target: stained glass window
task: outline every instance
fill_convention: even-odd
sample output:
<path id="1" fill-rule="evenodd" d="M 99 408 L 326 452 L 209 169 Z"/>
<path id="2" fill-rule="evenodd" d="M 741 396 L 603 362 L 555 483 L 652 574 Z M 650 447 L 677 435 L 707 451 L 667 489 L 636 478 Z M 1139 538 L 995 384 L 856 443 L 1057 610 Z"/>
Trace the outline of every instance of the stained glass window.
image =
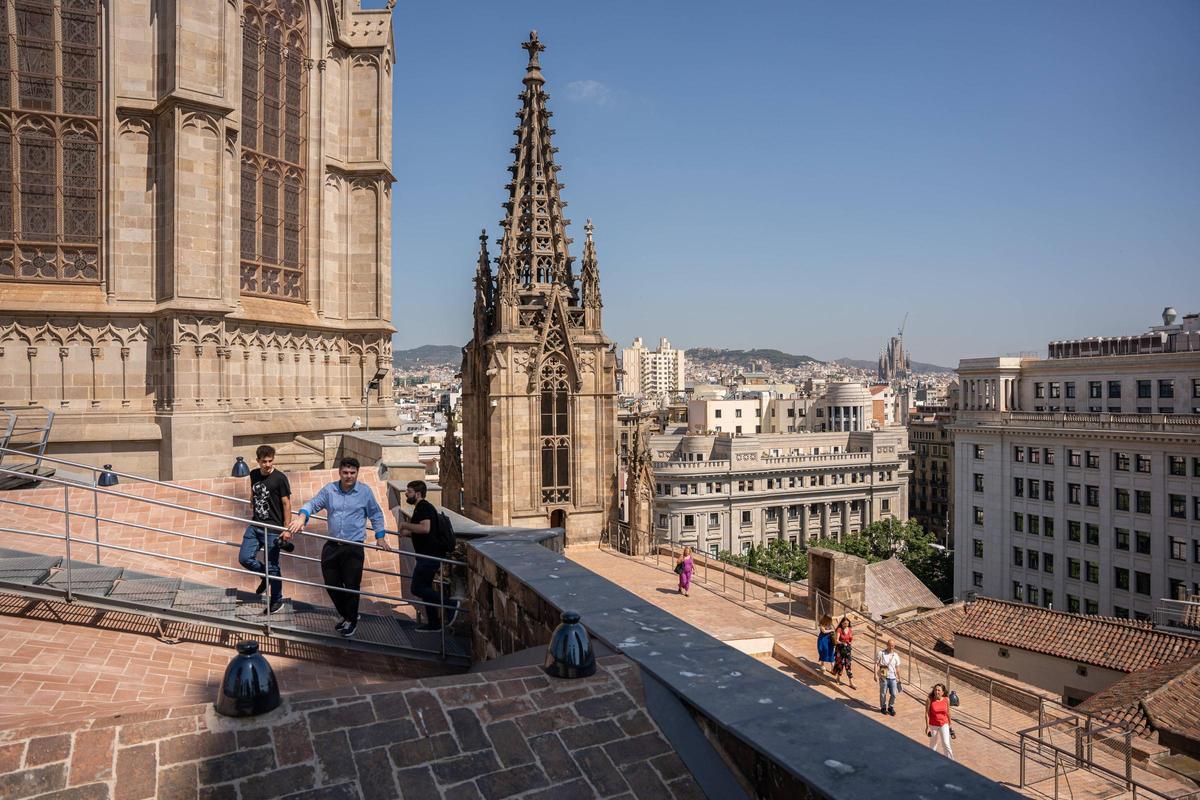
<path id="1" fill-rule="evenodd" d="M 0 280 L 98 282 L 100 278 L 100 128 L 99 119 L 100 69 L 99 0 L 11 0 L 0 4 Z"/>
<path id="2" fill-rule="evenodd" d="M 308 80 L 311 64 L 306 55 L 308 33 L 306 4 L 301 0 L 247 0 L 244 7 L 243 47 L 241 221 L 241 293 L 298 301 L 305 300 L 305 169 Z"/>

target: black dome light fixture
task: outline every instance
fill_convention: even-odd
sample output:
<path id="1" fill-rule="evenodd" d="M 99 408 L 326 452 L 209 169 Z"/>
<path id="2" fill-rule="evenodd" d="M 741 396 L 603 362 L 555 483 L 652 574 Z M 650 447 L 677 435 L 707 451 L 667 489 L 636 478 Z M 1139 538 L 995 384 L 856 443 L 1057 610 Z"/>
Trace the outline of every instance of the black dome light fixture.
<path id="1" fill-rule="evenodd" d="M 549 676 L 569 679 L 589 677 L 595 674 L 596 670 L 595 652 L 591 644 L 589 634 L 580 621 L 580 616 L 577 612 L 566 611 L 561 614 L 561 623 L 554 631 L 547 649 L 544 670 Z"/>
<path id="2" fill-rule="evenodd" d="M 238 653 L 227 666 L 215 704 L 215 710 L 224 716 L 237 717 L 257 716 L 273 710 L 279 706 L 281 701 L 277 680 L 269 663 L 259 651 L 259 644 L 254 641 L 242 641 L 236 647 Z"/>

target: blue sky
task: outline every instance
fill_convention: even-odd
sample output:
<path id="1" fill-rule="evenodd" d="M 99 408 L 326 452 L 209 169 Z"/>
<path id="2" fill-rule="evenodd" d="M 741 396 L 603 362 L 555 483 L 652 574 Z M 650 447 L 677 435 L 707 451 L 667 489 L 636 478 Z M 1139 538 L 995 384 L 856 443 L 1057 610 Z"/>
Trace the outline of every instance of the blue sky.
<path id="1" fill-rule="evenodd" d="M 822 358 L 872 357 L 910 311 L 906 340 L 914 359 L 955 366 L 957 358 L 1043 350 L 1048 339 L 1138 332 L 1156 321 L 1164 304 L 1200 312 L 1200 1 L 1008 0 L 1001 2 L 676 2 L 400 2 L 395 13 L 397 58 L 394 105 L 394 298 L 397 347 L 464 343 L 470 336 L 471 283 L 481 226 L 497 239 L 525 56 L 519 45 L 533 27 L 548 47 L 542 58 L 577 256 L 581 253 L 584 218 L 594 219 L 608 335 L 619 342 L 667 335 L 677 346 L 772 347 Z"/>

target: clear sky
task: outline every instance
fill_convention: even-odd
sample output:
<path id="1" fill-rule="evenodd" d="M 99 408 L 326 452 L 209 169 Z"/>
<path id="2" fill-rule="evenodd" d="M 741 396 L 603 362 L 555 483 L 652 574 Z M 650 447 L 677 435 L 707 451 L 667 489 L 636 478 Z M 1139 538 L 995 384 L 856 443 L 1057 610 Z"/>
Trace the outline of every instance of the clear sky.
<path id="1" fill-rule="evenodd" d="M 400 0 L 396 12 L 394 290 L 396 347 L 465 343 L 470 336 L 471 284 L 481 227 L 497 239 L 526 55 L 518 46 L 535 27 L 548 50 L 542 54 L 576 256 L 581 255 L 584 219 L 594 219 L 608 335 L 620 343 L 668 336 L 676 346 L 770 347 L 822 358 L 873 358 L 908 311 L 906 340 L 913 359 L 954 366 L 958 358 L 1044 350 L 1049 339 L 1139 332 L 1157 320 L 1164 305 L 1200 312 L 1200 0 L 1065 0 L 818 2 L 477 2 Z"/>

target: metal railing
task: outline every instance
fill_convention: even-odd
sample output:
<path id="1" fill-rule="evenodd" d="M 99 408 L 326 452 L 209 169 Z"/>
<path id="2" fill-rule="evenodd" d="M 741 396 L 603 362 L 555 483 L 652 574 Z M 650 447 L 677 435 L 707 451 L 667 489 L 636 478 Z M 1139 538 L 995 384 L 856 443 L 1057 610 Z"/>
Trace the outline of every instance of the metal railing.
<path id="1" fill-rule="evenodd" d="M 1153 612 L 1155 625 L 1171 632 L 1185 635 L 1200 636 L 1200 598 L 1193 597 L 1188 600 L 1181 600 L 1164 598 L 1159 601 Z"/>
<path id="2" fill-rule="evenodd" d="M 4 419 L 0 423 L 3 428 L 3 434 L 0 438 L 0 467 L 6 456 L 15 456 L 32 459 L 32 475 L 41 466 L 55 414 L 52 410 L 34 406 L 0 406 L 0 414 Z M 32 424 L 26 419 L 30 413 L 45 415 L 45 424 Z M 13 440 L 27 436 L 32 437 L 33 441 L 28 442 L 22 447 L 12 448 Z"/>
<path id="3" fill-rule="evenodd" d="M 0 527 L 0 533 L 62 541 L 64 558 L 62 570 L 66 577 L 65 599 L 69 603 L 79 600 L 92 604 L 120 606 L 124 610 L 142 610 L 155 617 L 180 618 L 187 622 L 198 622 L 215 627 L 233 627 L 260 630 L 268 636 L 281 632 L 354 646 L 363 642 L 347 640 L 337 634 L 324 634 L 298 629 L 272 620 L 269 598 L 261 624 L 208 614 L 165 609 L 161 606 L 131 601 L 117 601 L 110 596 L 95 596 L 76 590 L 74 555 L 80 546 L 94 551 L 96 563 L 102 564 L 102 551 L 134 554 L 149 558 L 262 578 L 269 585 L 274 581 L 329 590 L 325 584 L 299 578 L 270 575 L 270 534 L 263 536 L 263 569 L 261 573 L 242 568 L 102 541 L 101 524 L 113 525 L 176 538 L 237 548 L 239 543 L 99 514 L 100 496 L 119 498 L 139 506 L 167 509 L 234 524 L 242 530 L 252 527 L 281 534 L 285 528 L 237 516 L 52 477 L 41 477 L 40 482 L 62 488 L 62 508 L 24 502 L 0 492 L 0 503 L 62 516 L 62 534 L 12 527 Z M 435 603 L 360 589 L 333 588 L 340 592 L 411 607 L 438 607 L 440 613 L 470 613 L 465 604 L 447 604 L 445 593 L 447 575 L 439 583 L 439 602 Z M 362 547 L 364 551 L 379 550 L 425 559 L 466 570 L 465 562 L 354 542 L 303 529 L 298 534 L 315 539 Z M 413 646 L 412 650 L 447 658 L 446 623 L 440 627 L 439 647 L 435 650 Z M 72 492 L 92 495 L 92 511 L 85 512 L 72 509 Z M 81 538 L 71 523 L 73 519 L 91 520 L 92 539 Z M 50 587 L 7 584 L 11 590 L 33 592 L 40 595 L 57 595 Z M 364 566 L 364 571 L 410 580 L 412 574 Z M 298 561 L 319 562 L 320 558 L 285 552 L 278 553 L 281 564 L 284 556 Z M 197 494 L 242 501 L 215 493 L 196 490 Z M 15 470 L 0 467 L 0 475 L 17 474 Z M 149 479 L 138 479 L 148 483 L 163 483 Z M 47 461 L 58 463 L 59 459 L 46 457 Z M 187 491 L 187 487 L 163 484 Z M 385 529 L 385 535 L 396 533 Z"/>

